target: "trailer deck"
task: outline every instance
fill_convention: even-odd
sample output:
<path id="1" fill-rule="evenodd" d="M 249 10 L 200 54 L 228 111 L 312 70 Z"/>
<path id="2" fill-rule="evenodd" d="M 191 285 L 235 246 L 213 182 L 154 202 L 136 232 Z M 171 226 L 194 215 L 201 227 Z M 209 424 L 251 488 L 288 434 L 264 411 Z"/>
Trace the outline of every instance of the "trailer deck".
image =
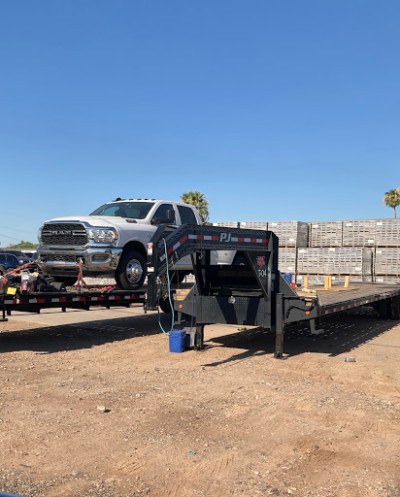
<path id="1" fill-rule="evenodd" d="M 364 305 L 372 305 L 373 303 L 400 295 L 400 286 L 385 284 L 365 283 L 356 285 L 348 290 L 342 287 L 338 287 L 327 290 L 319 289 L 315 289 L 317 301 L 319 308 L 319 316 L 322 316 L 350 309 Z M 311 294 L 303 294 L 299 292 L 300 297 Z"/>

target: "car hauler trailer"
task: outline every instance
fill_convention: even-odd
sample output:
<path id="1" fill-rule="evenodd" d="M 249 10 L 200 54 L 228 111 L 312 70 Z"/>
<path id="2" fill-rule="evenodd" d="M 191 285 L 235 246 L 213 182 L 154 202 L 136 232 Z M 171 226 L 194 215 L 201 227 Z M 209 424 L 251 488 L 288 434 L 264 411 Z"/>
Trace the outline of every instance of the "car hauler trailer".
<path id="1" fill-rule="evenodd" d="M 183 300 L 174 299 L 173 306 L 176 318 L 173 325 L 180 327 L 191 321 L 196 325 L 195 348 L 199 350 L 204 347 L 204 326 L 214 323 L 248 325 L 268 329 L 276 334 L 275 356 L 279 358 L 283 356 L 285 324 L 309 321 L 311 332 L 318 332 L 320 317 L 367 305 L 372 306 L 385 318 L 400 319 L 400 286 L 391 285 L 363 284 L 352 290 L 327 292 L 322 296 L 299 295 L 288 283 L 278 270 L 278 237 L 270 231 L 195 225 L 183 225 L 177 229 L 163 225 L 157 229 L 148 247 L 148 286 L 141 290 L 119 290 L 115 289 L 91 291 L 53 292 L 32 292 L 14 297 L 4 294 L 0 296 L 0 304 L 4 319 L 14 310 L 39 313 L 42 308 L 60 308 L 63 312 L 68 308 L 88 309 L 93 306 L 111 307 L 138 303 L 143 304 L 145 310 L 156 310 L 159 305 L 164 309 L 168 308 L 171 290 L 167 275 L 171 275 L 174 264 L 184 257 L 190 254 L 196 283 Z M 236 264 L 228 265 L 211 264 L 211 251 L 232 250 L 237 252 Z"/>
<path id="2" fill-rule="evenodd" d="M 41 309 L 52 308 L 59 308 L 64 312 L 69 308 L 89 310 L 91 307 L 100 306 L 108 308 L 115 306 L 124 306 L 128 307 L 133 303 L 145 303 L 145 290 L 129 291 L 123 291 L 115 290 L 111 291 L 91 290 L 90 289 L 84 292 L 71 291 L 59 292 L 35 292 L 13 296 L 4 294 L 0 296 L 0 305 L 2 312 L 2 321 L 8 320 L 6 316 L 10 316 L 12 311 L 33 312 L 40 313 Z"/>
<path id="3" fill-rule="evenodd" d="M 165 236 L 166 227 L 161 227 L 153 238 L 152 255 L 152 264 L 149 275 L 149 289 L 146 306 L 155 309 L 157 296 L 155 281 L 167 272 L 167 267 L 172 265 L 183 256 L 191 255 L 196 284 L 184 300 L 174 300 L 174 310 L 177 315 L 176 325 L 192 321 L 196 324 L 195 347 L 202 350 L 204 343 L 204 326 L 215 323 L 258 326 L 276 332 L 275 356 L 281 358 L 283 353 L 285 324 L 308 321 L 312 333 L 318 332 L 320 317 L 367 305 L 372 306 L 385 318 L 400 319 L 400 286 L 368 284 L 359 285 L 355 288 L 341 291 L 333 291 L 313 297 L 300 295 L 290 286 L 278 269 L 278 239 L 273 232 L 267 231 L 217 227 L 185 225 Z M 215 250 L 236 250 L 243 263 L 235 265 L 212 265 L 210 253 Z"/>

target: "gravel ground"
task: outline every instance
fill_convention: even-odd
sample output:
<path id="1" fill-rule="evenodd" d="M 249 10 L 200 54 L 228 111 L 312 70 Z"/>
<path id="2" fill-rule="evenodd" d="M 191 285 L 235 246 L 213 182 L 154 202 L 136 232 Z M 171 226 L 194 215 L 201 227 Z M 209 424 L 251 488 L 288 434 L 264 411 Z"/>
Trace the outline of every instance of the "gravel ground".
<path id="1" fill-rule="evenodd" d="M 143 315 L 140 308 L 122 309 L 100 311 L 56 313 L 43 311 L 40 316 L 16 314 L 0 326 L 0 434 L 1 440 L 0 491 L 31 497 L 132 497 L 136 496 L 175 497 L 225 496 L 396 497 L 400 495 L 400 423 L 400 327 L 398 322 L 383 320 L 368 312 L 332 316 L 324 322 L 325 333 L 316 337 L 300 327 L 287 330 L 284 360 L 273 359 L 274 340 L 272 335 L 257 329 L 239 329 L 234 326 L 210 325 L 205 329 L 206 347 L 202 352 L 188 351 L 175 355 L 168 351 L 168 338 L 160 332 L 156 313 Z M 355 362 L 344 362 L 344 356 L 355 357 Z M 161 318 L 168 327 L 168 315 Z"/>

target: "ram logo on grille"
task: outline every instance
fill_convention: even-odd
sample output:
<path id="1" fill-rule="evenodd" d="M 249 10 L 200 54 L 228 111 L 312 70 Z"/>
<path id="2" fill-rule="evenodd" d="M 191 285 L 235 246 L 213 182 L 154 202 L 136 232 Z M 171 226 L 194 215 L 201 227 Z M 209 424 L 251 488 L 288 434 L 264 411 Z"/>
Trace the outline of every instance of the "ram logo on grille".
<path id="1" fill-rule="evenodd" d="M 49 234 L 54 235 L 73 235 L 77 234 L 69 230 L 53 230 L 49 232 Z"/>
<path id="2" fill-rule="evenodd" d="M 45 225 L 42 231 L 42 235 L 44 240 L 47 245 L 84 245 L 88 242 L 87 235 L 85 228 L 82 224 L 68 223 L 61 223 L 59 224 L 53 224 Z"/>

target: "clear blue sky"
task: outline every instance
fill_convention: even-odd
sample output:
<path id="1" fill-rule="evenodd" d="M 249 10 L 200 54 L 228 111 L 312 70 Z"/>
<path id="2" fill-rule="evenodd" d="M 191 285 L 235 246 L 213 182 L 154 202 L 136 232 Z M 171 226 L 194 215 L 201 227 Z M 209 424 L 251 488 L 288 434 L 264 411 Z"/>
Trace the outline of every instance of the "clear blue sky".
<path id="1" fill-rule="evenodd" d="M 394 0 L 72 0 L 0 1 L 0 142 L 1 196 L 0 241 L 2 246 L 22 240 L 36 241 L 36 232 L 42 221 L 56 216 L 85 214 L 114 197 L 178 199 L 184 191 L 200 190 L 210 202 L 210 221 L 293 220 L 307 221 L 393 217 L 393 210 L 382 205 L 383 192 L 399 186 L 400 128 L 400 1 Z"/>

